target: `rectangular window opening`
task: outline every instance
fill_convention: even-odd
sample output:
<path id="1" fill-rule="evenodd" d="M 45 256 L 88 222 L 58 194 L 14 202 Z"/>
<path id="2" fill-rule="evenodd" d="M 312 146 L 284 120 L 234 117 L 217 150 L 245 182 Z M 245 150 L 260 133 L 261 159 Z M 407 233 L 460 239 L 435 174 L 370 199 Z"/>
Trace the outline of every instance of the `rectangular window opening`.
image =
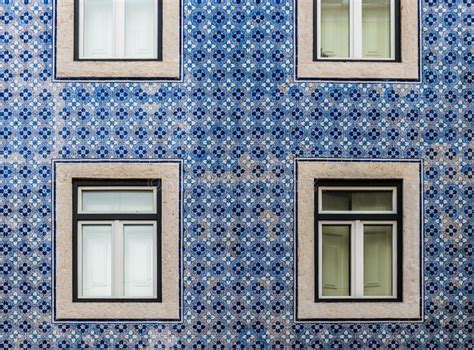
<path id="1" fill-rule="evenodd" d="M 75 60 L 161 60 L 162 54 L 162 0 L 76 0 L 75 11 Z"/>
<path id="2" fill-rule="evenodd" d="M 316 258 L 316 301 L 334 302 L 347 300 L 354 301 L 401 301 L 401 230 L 402 224 L 401 203 L 402 183 L 398 180 L 379 181 L 375 180 L 317 180 L 315 189 L 316 201 L 316 217 L 315 223 L 317 260 Z M 368 186 L 372 181 L 374 186 Z"/>
<path id="3" fill-rule="evenodd" d="M 74 212 L 74 264 L 74 301 L 155 301 L 161 301 L 161 250 L 160 246 L 161 208 L 161 183 L 159 179 L 149 180 L 87 180 L 73 180 Z"/>
<path id="4" fill-rule="evenodd" d="M 316 16 L 314 20 L 315 30 L 314 60 L 357 61 L 400 61 L 400 28 L 399 24 L 400 0 L 314 0 Z"/>

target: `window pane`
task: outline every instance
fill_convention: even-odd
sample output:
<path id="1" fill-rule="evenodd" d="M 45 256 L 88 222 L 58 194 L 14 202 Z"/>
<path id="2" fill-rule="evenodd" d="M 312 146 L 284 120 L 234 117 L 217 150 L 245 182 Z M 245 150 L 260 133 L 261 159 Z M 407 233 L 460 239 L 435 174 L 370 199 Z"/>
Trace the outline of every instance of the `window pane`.
<path id="1" fill-rule="evenodd" d="M 321 0 L 321 51 L 320 53 L 321 57 L 340 57 L 345 58 L 349 57 L 350 52 L 349 15 L 350 11 L 349 0 Z"/>
<path id="2" fill-rule="evenodd" d="M 155 4 L 156 0 L 126 0 L 125 6 L 125 54 L 127 58 L 156 58 L 157 36 L 157 16 L 155 8 Z"/>
<path id="3" fill-rule="evenodd" d="M 393 191 L 354 191 L 352 194 L 352 211 L 392 211 L 392 199 Z"/>
<path id="4" fill-rule="evenodd" d="M 392 278 L 393 270 L 392 264 L 393 262 L 392 254 L 392 225 L 364 225 L 364 296 L 393 296 Z"/>
<path id="5" fill-rule="evenodd" d="M 351 226 L 347 225 L 322 225 L 322 296 L 350 296 L 350 236 Z"/>
<path id="6" fill-rule="evenodd" d="M 83 19 L 83 49 L 82 58 L 111 58 L 114 56 L 113 47 L 113 0 L 84 0 Z"/>
<path id="7" fill-rule="evenodd" d="M 322 190 L 322 209 L 326 211 L 347 211 L 351 210 L 351 192 L 345 191 L 332 191 Z"/>
<path id="8" fill-rule="evenodd" d="M 85 212 L 142 212 L 154 212 L 154 195 L 152 190 L 108 190 L 82 190 L 82 210 Z"/>
<path id="9" fill-rule="evenodd" d="M 385 191 L 351 191 L 329 190 L 322 190 L 322 207 L 323 211 L 393 211 L 392 198 L 393 192 L 389 190 Z"/>
<path id="10" fill-rule="evenodd" d="M 124 295 L 127 297 L 153 297 L 154 293 L 154 281 L 155 277 L 154 268 L 154 239 L 154 229 L 153 225 L 124 225 Z"/>
<path id="11" fill-rule="evenodd" d="M 362 0 L 362 42 L 363 58 L 391 58 L 391 27 L 390 0 Z"/>
<path id="12" fill-rule="evenodd" d="M 112 225 L 82 225 L 82 297 L 110 297 L 112 294 Z"/>

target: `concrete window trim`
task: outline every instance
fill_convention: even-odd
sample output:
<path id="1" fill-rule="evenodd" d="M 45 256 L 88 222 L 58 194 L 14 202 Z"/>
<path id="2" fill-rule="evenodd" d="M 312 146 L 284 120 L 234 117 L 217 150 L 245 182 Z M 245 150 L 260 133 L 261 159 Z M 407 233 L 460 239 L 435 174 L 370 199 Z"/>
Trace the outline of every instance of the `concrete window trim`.
<path id="1" fill-rule="evenodd" d="M 54 28 L 54 81 L 147 81 L 151 80 L 162 81 L 182 81 L 182 0 L 162 0 L 162 52 L 161 60 L 127 60 L 123 59 L 111 60 L 78 60 L 75 56 L 75 0 L 56 0 L 54 8 L 55 23 Z"/>
<path id="2" fill-rule="evenodd" d="M 182 162 L 178 160 L 163 161 L 155 160 L 122 162 L 108 161 L 89 161 L 53 160 L 53 177 L 54 181 L 53 204 L 54 231 L 53 238 L 54 251 L 53 260 L 53 322 L 101 322 L 116 321 L 124 322 L 137 320 L 148 322 L 182 322 L 182 274 L 181 253 L 182 183 Z M 161 302 L 109 302 L 105 301 L 95 302 L 73 302 L 73 239 L 72 235 L 73 213 L 73 182 L 75 178 L 86 179 L 160 179 L 162 187 L 162 228 L 161 245 L 162 297 Z"/>
<path id="3" fill-rule="evenodd" d="M 385 161 L 369 160 L 295 159 L 295 166 L 295 322 L 371 322 L 404 321 L 415 322 L 423 320 L 422 249 L 423 244 L 422 239 L 422 162 L 418 160 L 389 160 Z M 314 179 L 337 179 L 403 179 L 403 200 L 402 261 L 403 279 L 402 302 L 352 302 L 348 301 L 334 302 L 315 301 L 315 261 L 316 257 L 314 236 L 315 206 Z"/>
<path id="4" fill-rule="evenodd" d="M 400 49 L 401 53 L 400 62 L 389 61 L 385 62 L 363 61 L 313 61 L 314 27 L 314 0 L 295 0 L 295 81 L 395 81 L 420 82 L 420 53 L 419 6 L 419 0 L 400 0 Z"/>

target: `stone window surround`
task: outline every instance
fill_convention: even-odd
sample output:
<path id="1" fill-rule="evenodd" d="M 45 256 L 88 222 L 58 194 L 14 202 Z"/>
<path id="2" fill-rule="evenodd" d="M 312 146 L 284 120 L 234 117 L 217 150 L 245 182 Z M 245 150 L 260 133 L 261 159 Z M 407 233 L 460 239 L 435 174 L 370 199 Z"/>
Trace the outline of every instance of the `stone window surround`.
<path id="1" fill-rule="evenodd" d="M 137 161 L 95 161 L 53 160 L 54 181 L 53 204 L 54 225 L 53 234 L 54 253 L 53 260 L 53 281 L 54 285 L 53 302 L 53 321 L 59 322 L 110 321 L 127 321 L 180 322 L 182 318 L 182 275 L 181 252 L 182 172 L 182 164 L 180 160 L 161 161 L 157 160 Z M 137 179 L 160 178 L 162 182 L 162 289 L 162 301 L 157 303 L 149 302 L 73 302 L 72 235 L 72 178 L 117 179 Z"/>
<path id="2" fill-rule="evenodd" d="M 295 81 L 304 81 L 319 80 L 338 81 L 342 80 L 357 81 L 411 81 L 416 82 L 420 81 L 420 55 L 419 51 L 420 41 L 419 18 L 419 0 L 400 0 L 401 55 L 401 62 L 351 61 L 313 61 L 313 26 L 314 0 L 295 0 Z"/>
<path id="3" fill-rule="evenodd" d="M 162 60 L 74 60 L 75 39 L 74 34 L 75 0 L 56 0 L 54 8 L 55 15 L 54 54 L 54 80 L 59 81 L 77 80 L 92 81 L 138 80 L 181 81 L 182 75 L 182 0 L 162 0 L 163 17 L 162 31 L 163 35 L 162 42 Z"/>
<path id="4" fill-rule="evenodd" d="M 422 321 L 423 317 L 422 256 L 422 203 L 421 199 L 422 189 L 422 162 L 417 160 L 398 161 L 394 160 L 381 161 L 371 160 L 295 159 L 295 307 L 295 322 L 329 322 Z M 379 179 L 403 179 L 403 297 L 403 302 L 379 302 L 375 303 L 343 301 L 339 302 L 315 302 L 315 291 L 314 212 L 314 178 Z"/>

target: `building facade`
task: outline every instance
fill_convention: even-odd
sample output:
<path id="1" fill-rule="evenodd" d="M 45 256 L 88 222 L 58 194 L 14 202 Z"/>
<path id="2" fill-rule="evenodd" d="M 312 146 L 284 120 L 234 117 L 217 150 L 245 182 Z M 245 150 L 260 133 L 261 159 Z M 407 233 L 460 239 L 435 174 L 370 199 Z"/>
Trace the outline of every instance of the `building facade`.
<path id="1" fill-rule="evenodd" d="M 320 38 L 304 22 L 320 2 L 307 0 L 162 0 L 160 37 L 152 59 L 128 62 L 90 62 L 82 46 L 73 58 L 75 3 L 68 0 L 3 0 L 0 5 L 1 32 L 2 190 L 2 348 L 428 348 L 472 349 L 473 120 L 472 105 L 472 4 L 463 0 L 403 1 L 398 13 L 400 38 L 394 37 L 393 69 L 381 62 L 320 62 L 305 51 Z M 155 302 L 122 300 L 83 302 L 73 281 L 89 282 L 72 267 L 77 249 L 70 238 L 91 212 L 75 208 L 74 179 L 147 179 L 159 207 L 139 218 L 109 216 L 101 219 L 123 228 L 127 220 L 146 219 L 160 243 L 153 258 L 163 262 L 150 295 Z M 379 191 L 393 188 L 393 207 L 374 221 L 392 226 L 393 250 L 389 301 L 363 300 L 324 301 L 323 276 L 326 270 L 314 264 L 318 257 L 314 233 L 335 219 L 314 204 L 320 198 L 312 180 L 316 178 L 367 181 L 362 183 L 335 182 L 341 188 L 373 186 L 369 179 L 388 180 L 376 186 Z M 355 227 L 369 218 L 344 216 L 342 221 Z M 416 4 L 410 23 L 402 11 Z M 112 295 L 123 299 L 127 292 L 118 287 Z M 76 183 L 84 191 L 95 183 Z M 319 186 L 334 186 L 324 181 Z"/>

